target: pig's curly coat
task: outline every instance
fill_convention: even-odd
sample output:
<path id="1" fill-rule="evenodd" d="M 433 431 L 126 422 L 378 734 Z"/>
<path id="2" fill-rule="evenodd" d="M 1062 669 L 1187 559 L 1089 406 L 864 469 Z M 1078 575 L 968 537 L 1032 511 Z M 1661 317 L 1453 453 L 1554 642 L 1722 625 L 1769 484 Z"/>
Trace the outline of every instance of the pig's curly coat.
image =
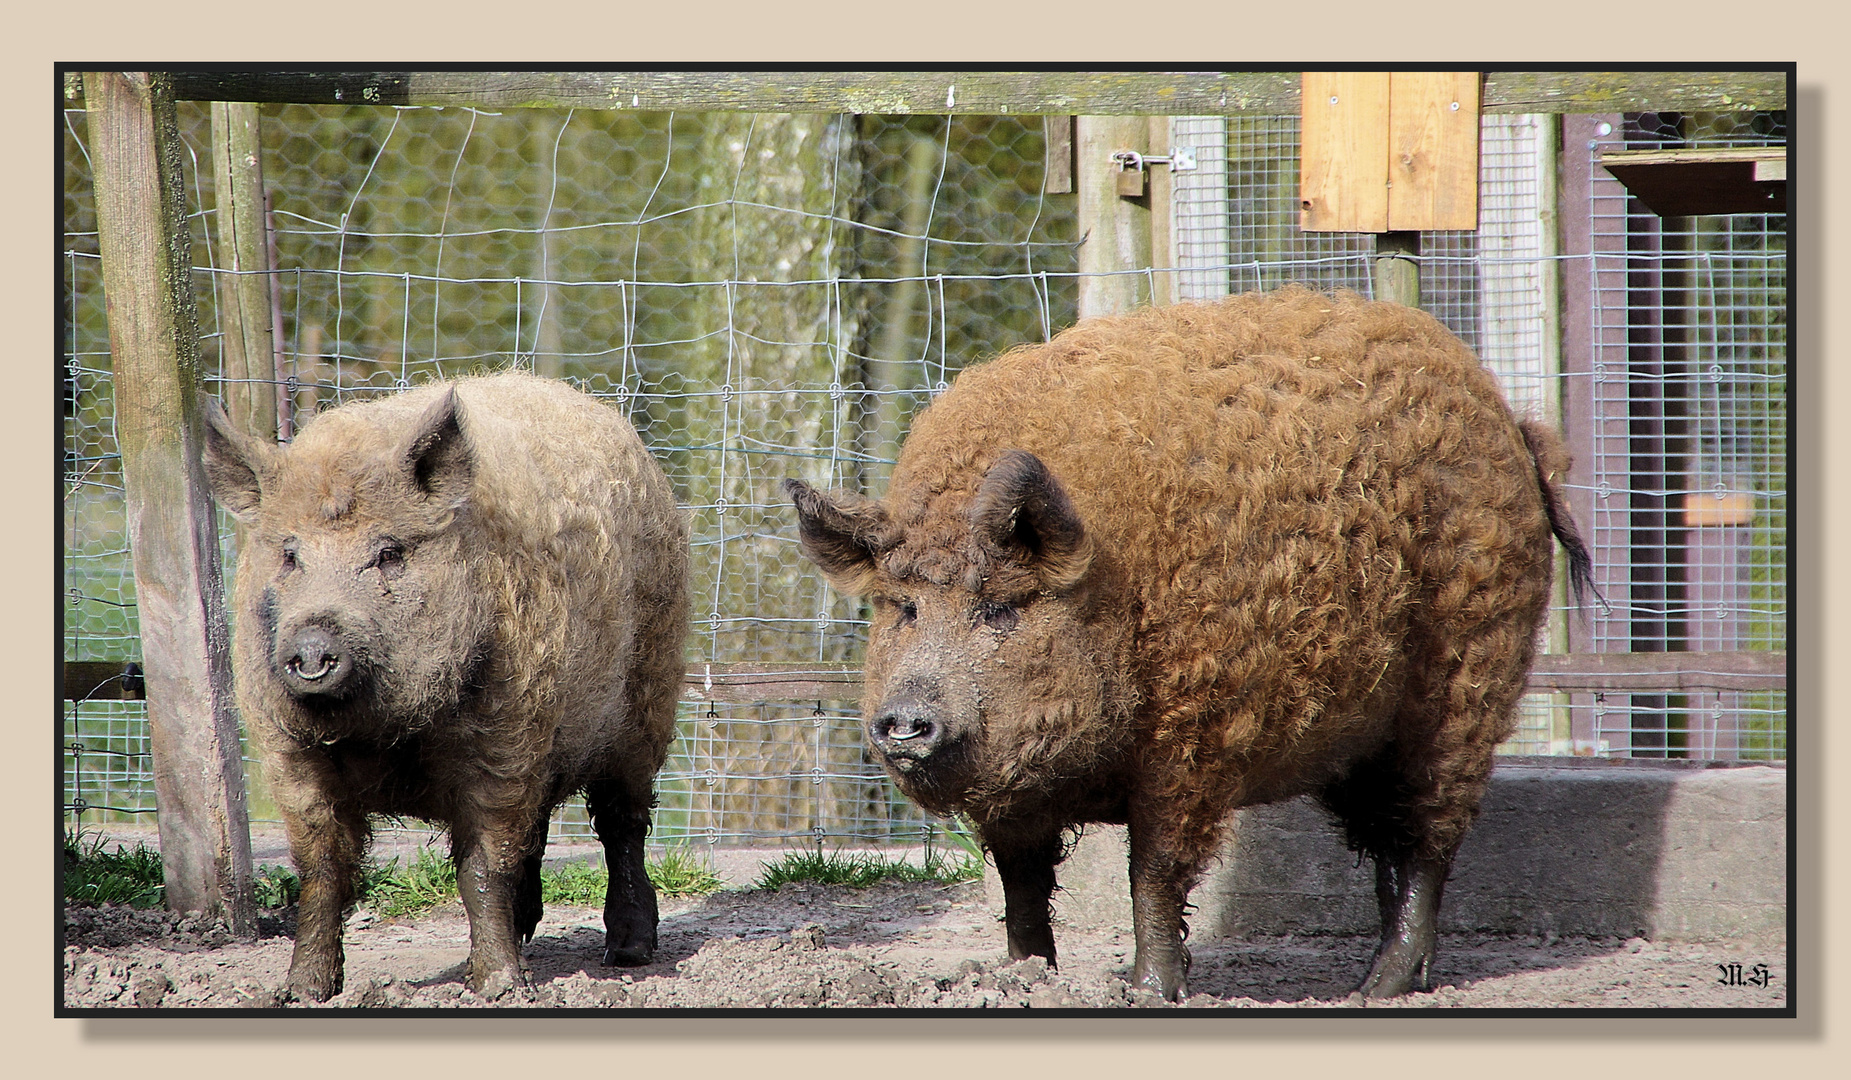
<path id="1" fill-rule="evenodd" d="M 914 425 L 895 471 L 875 549 L 879 575 L 1007 592 L 1009 567 L 974 536 L 968 510 L 989 468 L 1012 447 L 1039 455 L 1073 500 L 1090 538 L 1088 594 L 1119 607 L 1121 654 L 1101 657 L 1121 700 L 1061 707 L 1058 687 L 1036 688 L 1039 715 L 992 722 L 1047 730 L 1013 732 L 1014 759 L 960 807 L 979 819 L 999 820 L 1038 800 L 1060 801 L 1063 778 L 1036 775 L 1038 747 L 1074 763 L 1092 756 L 1159 806 L 1178 875 L 1191 881 L 1213 849 L 1230 808 L 1315 791 L 1341 817 L 1357 850 L 1437 858 L 1449 855 L 1475 816 L 1497 743 L 1509 736 L 1551 587 L 1553 488 L 1567 462 L 1552 432 L 1514 419 L 1490 375 L 1452 334 L 1419 310 L 1293 288 L 1088 321 L 1053 338 L 972 367 Z M 1096 678 L 1073 678 L 1074 693 L 1096 697 Z"/>

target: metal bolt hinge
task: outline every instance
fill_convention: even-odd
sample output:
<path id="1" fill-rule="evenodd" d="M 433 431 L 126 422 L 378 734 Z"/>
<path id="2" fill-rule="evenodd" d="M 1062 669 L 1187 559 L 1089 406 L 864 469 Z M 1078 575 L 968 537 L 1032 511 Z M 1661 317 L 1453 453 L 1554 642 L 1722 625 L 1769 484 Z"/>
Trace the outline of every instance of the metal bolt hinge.
<path id="1" fill-rule="evenodd" d="M 1146 180 L 1149 167 L 1156 164 L 1169 165 L 1173 173 L 1195 171 L 1197 164 L 1194 149 L 1189 147 L 1176 147 L 1166 156 L 1149 155 L 1129 150 L 1114 152 L 1110 159 L 1119 169 L 1117 176 L 1117 193 L 1122 196 L 1141 197 L 1146 193 Z"/>
<path id="2" fill-rule="evenodd" d="M 1169 165 L 1173 172 L 1194 171 L 1197 167 L 1196 151 L 1189 147 L 1176 147 L 1171 150 L 1168 156 L 1149 155 L 1129 150 L 1114 152 L 1110 159 L 1123 170 L 1141 170 L 1155 164 Z"/>

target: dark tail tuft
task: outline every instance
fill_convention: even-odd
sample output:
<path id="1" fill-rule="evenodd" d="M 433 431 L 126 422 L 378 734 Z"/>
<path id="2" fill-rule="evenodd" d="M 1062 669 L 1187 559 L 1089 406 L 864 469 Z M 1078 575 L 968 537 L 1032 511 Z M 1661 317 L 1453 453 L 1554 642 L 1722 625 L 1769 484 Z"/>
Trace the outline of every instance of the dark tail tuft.
<path id="1" fill-rule="evenodd" d="M 1584 604 L 1590 592 L 1606 613 L 1612 610 L 1593 583 L 1591 555 L 1566 505 L 1555 476 L 1566 468 L 1565 456 L 1554 433 L 1533 422 L 1525 421 L 1519 425 L 1537 472 L 1537 477 L 1550 527 L 1567 556 L 1571 590 L 1577 603 Z"/>

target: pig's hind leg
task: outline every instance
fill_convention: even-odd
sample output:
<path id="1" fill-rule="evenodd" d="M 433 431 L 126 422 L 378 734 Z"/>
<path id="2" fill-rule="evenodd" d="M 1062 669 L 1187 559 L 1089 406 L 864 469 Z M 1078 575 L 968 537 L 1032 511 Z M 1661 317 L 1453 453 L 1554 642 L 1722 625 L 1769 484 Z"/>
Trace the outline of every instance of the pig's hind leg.
<path id="1" fill-rule="evenodd" d="M 1320 800 L 1342 823 L 1350 849 L 1371 856 L 1376 870 L 1376 897 L 1381 920 L 1380 940 L 1369 970 L 1356 990 L 1366 998 L 1382 998 L 1431 989 L 1433 963 L 1438 939 L 1437 920 L 1444 885 L 1464 830 L 1455 823 L 1470 820 L 1476 799 L 1463 806 L 1440 806 L 1448 799 L 1412 779 L 1392 744 L 1375 757 L 1358 764 L 1348 775 L 1323 789 Z"/>
<path id="2" fill-rule="evenodd" d="M 1437 944 L 1437 914 L 1451 858 L 1437 859 L 1406 856 L 1398 858 L 1378 855 L 1375 859 L 1377 877 L 1376 892 L 1382 919 L 1382 936 L 1370 969 L 1357 990 L 1366 998 L 1383 998 L 1432 988 L 1431 970 Z"/>
<path id="3" fill-rule="evenodd" d="M 649 825 L 650 799 L 636 799 L 619 780 L 596 781 L 587 788 L 587 802 L 596 832 L 605 848 L 609 875 L 603 916 L 607 932 L 604 965 L 639 966 L 652 962 L 657 944 L 658 906 L 656 892 L 645 871 L 644 844 Z"/>

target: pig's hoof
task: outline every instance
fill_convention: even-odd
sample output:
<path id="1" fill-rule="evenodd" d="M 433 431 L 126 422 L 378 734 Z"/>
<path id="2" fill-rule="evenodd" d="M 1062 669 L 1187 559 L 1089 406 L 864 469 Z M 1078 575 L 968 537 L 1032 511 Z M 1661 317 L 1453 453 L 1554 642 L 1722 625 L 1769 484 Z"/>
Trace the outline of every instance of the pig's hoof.
<path id="1" fill-rule="evenodd" d="M 609 923 L 603 960 L 604 965 L 633 967 L 645 965 L 653 961 L 657 943 L 657 928 L 653 918 L 638 917 L 627 922 Z"/>
<path id="2" fill-rule="evenodd" d="M 303 1002 L 325 1002 L 340 992 L 344 983 L 340 972 L 330 976 L 323 975 L 291 974 L 282 994 L 283 1000 Z"/>
<path id="3" fill-rule="evenodd" d="M 1355 992 L 1367 999 L 1382 999 L 1400 996 L 1413 991 L 1425 991 L 1431 989 L 1430 970 L 1433 957 L 1431 952 L 1391 945 L 1380 954 L 1368 975 Z"/>
<path id="4" fill-rule="evenodd" d="M 481 985 L 476 991 L 479 996 L 488 1001 L 495 1001 L 505 996 L 514 988 L 518 981 L 505 970 L 497 970 L 489 973 L 482 981 Z"/>
<path id="5" fill-rule="evenodd" d="M 654 942 L 635 944 L 619 946 L 607 946 L 603 956 L 603 964 L 607 966 L 622 966 L 629 967 L 642 966 L 652 962 L 654 953 Z"/>

